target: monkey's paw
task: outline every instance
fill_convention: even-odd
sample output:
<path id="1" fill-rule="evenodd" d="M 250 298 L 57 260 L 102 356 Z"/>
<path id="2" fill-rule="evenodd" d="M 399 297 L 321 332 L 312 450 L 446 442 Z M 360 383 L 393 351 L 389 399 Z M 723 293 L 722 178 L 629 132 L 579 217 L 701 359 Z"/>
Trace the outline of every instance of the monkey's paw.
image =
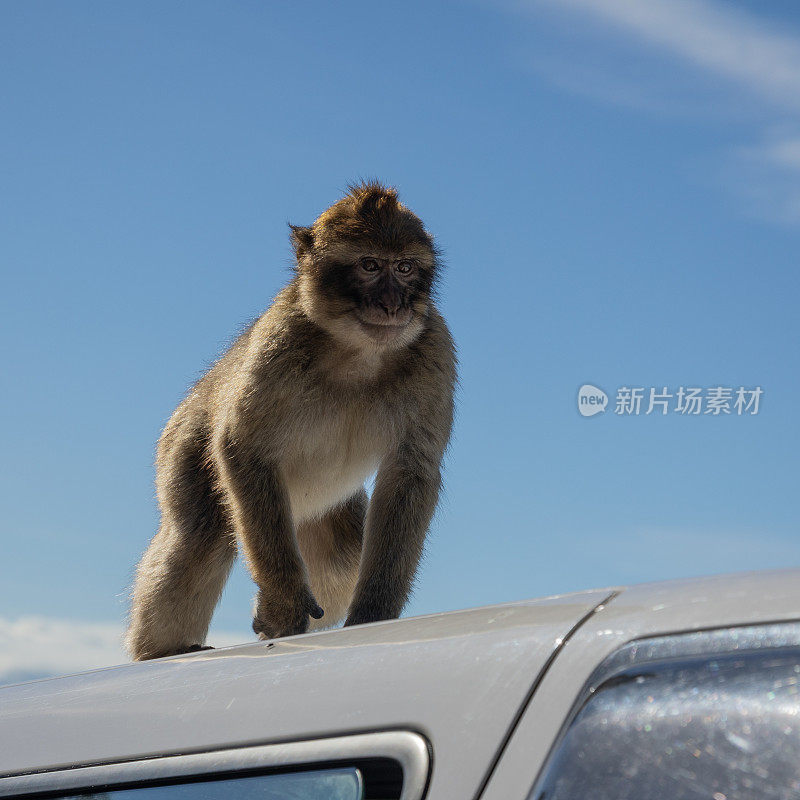
<path id="1" fill-rule="evenodd" d="M 259 591 L 256 606 L 256 613 L 253 620 L 253 630 L 262 640 L 294 635 L 304 633 L 309 629 L 309 617 L 319 619 L 323 617 L 324 611 L 318 604 L 309 588 L 304 587 L 292 598 L 284 597 L 270 599 L 263 592 Z"/>
<path id="2" fill-rule="evenodd" d="M 399 616 L 399 613 L 393 609 L 387 609 L 376 606 L 363 606 L 351 609 L 344 623 L 345 627 L 395 619 Z"/>

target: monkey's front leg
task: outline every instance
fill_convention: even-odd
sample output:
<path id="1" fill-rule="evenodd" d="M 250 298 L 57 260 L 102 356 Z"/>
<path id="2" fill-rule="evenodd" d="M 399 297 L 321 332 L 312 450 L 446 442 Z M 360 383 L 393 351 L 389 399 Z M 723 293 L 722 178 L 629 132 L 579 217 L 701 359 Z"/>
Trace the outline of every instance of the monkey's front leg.
<path id="1" fill-rule="evenodd" d="M 258 587 L 252 629 L 262 638 L 275 638 L 306 632 L 310 616 L 318 620 L 324 615 L 309 587 L 307 572 L 298 548 L 286 490 L 277 465 L 266 461 L 237 443 L 225 439 L 218 447 L 222 483 L 229 497 L 236 532 L 252 576 Z"/>
<path id="2" fill-rule="evenodd" d="M 368 510 L 365 528 L 364 546 L 357 585 L 345 625 L 351 625 L 395 618 L 399 616 L 408 598 L 423 548 L 425 536 L 437 502 L 441 482 L 438 460 L 413 458 L 395 458 L 380 469 Z"/>

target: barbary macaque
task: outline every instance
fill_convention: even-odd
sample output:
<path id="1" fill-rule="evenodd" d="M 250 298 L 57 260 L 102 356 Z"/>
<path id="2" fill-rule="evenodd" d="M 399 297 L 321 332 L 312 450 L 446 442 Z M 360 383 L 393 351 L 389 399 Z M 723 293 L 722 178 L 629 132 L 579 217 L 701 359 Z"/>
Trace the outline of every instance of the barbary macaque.
<path id="1" fill-rule="evenodd" d="M 296 261 L 294 276 L 265 311 L 196 384 L 168 421 L 158 443 L 156 466 L 161 525 L 138 566 L 126 644 L 133 659 L 141 660 L 200 649 L 239 546 L 257 587 L 253 629 L 263 639 L 296 634 L 344 621 L 348 626 L 398 617 L 407 601 L 440 490 L 440 465 L 451 432 L 456 366 L 454 345 L 446 324 L 432 300 L 438 268 L 436 247 L 419 218 L 400 202 L 395 190 L 371 181 L 354 186 L 309 227 L 290 226 Z M 363 483 L 377 470 L 374 489 L 369 501 Z"/>

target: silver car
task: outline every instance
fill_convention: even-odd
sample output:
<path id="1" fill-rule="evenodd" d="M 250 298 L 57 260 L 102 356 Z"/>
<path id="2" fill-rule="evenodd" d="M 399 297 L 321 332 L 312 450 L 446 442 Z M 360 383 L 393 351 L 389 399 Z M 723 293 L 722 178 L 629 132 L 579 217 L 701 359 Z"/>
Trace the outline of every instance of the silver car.
<path id="1" fill-rule="evenodd" d="M 101 795 L 109 800 L 275 800 L 390 800 L 469 800 L 758 800 L 800 798 L 800 569 L 600 590 L 311 634 L 123 666 L 0 689 L 0 795 L 67 797 Z"/>

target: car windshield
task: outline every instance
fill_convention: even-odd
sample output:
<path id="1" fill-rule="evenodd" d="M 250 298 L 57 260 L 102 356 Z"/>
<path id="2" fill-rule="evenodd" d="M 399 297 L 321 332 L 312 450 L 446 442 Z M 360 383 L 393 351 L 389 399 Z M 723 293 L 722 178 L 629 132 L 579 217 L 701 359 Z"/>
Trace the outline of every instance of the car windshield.
<path id="1" fill-rule="evenodd" d="M 537 800 L 771 800 L 800 799 L 800 646 L 786 646 L 725 653 L 678 655 L 626 666 L 590 689 L 557 748 L 531 798 Z"/>

